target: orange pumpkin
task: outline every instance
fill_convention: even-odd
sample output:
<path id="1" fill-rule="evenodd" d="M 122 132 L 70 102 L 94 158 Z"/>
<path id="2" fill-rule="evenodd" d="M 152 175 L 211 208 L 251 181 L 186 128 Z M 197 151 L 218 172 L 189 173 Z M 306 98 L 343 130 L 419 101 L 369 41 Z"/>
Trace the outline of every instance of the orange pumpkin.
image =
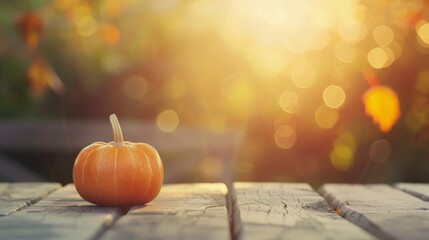
<path id="1" fill-rule="evenodd" d="M 164 174 L 163 166 L 159 155 L 153 147 L 145 143 L 134 143 L 123 141 L 122 131 L 117 118 L 115 114 L 111 114 L 110 119 L 113 129 L 114 141 L 108 143 L 100 142 L 96 142 L 83 149 L 78 155 L 75 161 L 73 169 L 73 180 L 76 188 L 80 196 L 87 201 L 104 206 L 124 206 L 139 205 L 147 203 L 154 199 L 158 194 L 162 186 Z"/>

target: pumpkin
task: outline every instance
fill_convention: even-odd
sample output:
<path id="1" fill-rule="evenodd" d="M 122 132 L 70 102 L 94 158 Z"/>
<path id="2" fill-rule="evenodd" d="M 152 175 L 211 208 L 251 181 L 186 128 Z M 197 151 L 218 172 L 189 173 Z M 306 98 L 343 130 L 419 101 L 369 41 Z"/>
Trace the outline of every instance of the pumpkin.
<path id="1" fill-rule="evenodd" d="M 100 142 L 96 142 L 86 147 L 78 154 L 73 167 L 73 181 L 77 191 L 82 198 L 92 203 L 104 206 L 128 206 L 146 204 L 155 198 L 158 194 L 162 186 L 164 175 L 164 170 L 160 157 L 155 148 L 145 143 L 135 143 L 124 141 L 121 128 L 118 120 L 115 114 L 111 114 L 110 121 L 113 129 L 114 141 L 108 143 Z"/>

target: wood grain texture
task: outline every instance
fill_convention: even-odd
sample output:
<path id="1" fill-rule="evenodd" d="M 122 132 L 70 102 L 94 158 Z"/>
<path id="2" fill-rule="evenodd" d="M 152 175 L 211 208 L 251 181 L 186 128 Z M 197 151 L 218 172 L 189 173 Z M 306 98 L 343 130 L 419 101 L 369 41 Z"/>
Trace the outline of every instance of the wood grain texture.
<path id="1" fill-rule="evenodd" d="M 57 183 L 0 183 L 0 217 L 4 216 L 23 209 L 28 207 L 45 197 L 50 193 L 60 188 L 62 186 Z"/>
<path id="2" fill-rule="evenodd" d="M 0 218 L 0 239 L 91 239 L 98 235 L 117 218 L 121 215 L 121 211 L 117 208 L 99 207 L 85 201 L 76 192 L 74 185 L 71 184 L 56 191 L 32 206 L 16 213 Z"/>
<path id="3" fill-rule="evenodd" d="M 358 227 L 343 219 L 339 216 L 330 211 L 329 207 L 325 200 L 320 196 L 307 184 L 257 183 L 235 183 L 236 197 L 236 202 L 239 207 L 241 222 L 240 239 L 373 239 L 373 237 Z"/>
<path id="4" fill-rule="evenodd" d="M 421 200 L 406 193 L 386 185 L 362 185 L 340 184 L 326 184 L 320 189 L 320 193 L 324 196 L 332 208 L 338 209 L 338 212 L 345 218 L 361 227 L 381 239 L 428 239 L 429 233 L 429 203 Z"/>
<path id="5" fill-rule="evenodd" d="M 117 221 L 113 227 L 106 232 L 102 239 L 230 239 L 228 215 L 226 206 L 225 197 L 227 190 L 224 184 L 202 184 L 178 184 L 164 185 L 160 193 L 156 199 L 146 205 L 133 207 L 128 213 Z"/>
<path id="6" fill-rule="evenodd" d="M 424 201 L 429 202 L 429 184 L 419 183 L 399 183 L 394 186 L 414 196 L 419 198 Z"/>

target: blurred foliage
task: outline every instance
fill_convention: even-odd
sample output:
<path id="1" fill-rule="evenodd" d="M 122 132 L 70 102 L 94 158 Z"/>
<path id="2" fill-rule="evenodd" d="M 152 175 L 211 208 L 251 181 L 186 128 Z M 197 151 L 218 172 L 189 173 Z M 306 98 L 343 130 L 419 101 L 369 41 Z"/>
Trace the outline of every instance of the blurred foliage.
<path id="1" fill-rule="evenodd" d="M 233 168 L 239 179 L 323 182 L 330 181 L 429 181 L 429 69 L 429 8 L 425 0 L 382 0 L 339 0 L 317 1 L 310 0 L 266 1 L 225 0 L 217 1 L 58 0 L 50 1 L 34 0 L 30 1 L 4 1 L 0 13 L 0 117 L 8 118 L 104 118 L 114 111 L 118 116 L 155 120 L 162 131 L 171 132 L 183 125 L 199 126 L 221 133 L 232 127 L 243 129 L 246 134 Z M 37 17 L 41 19 L 42 27 L 38 25 Z"/>

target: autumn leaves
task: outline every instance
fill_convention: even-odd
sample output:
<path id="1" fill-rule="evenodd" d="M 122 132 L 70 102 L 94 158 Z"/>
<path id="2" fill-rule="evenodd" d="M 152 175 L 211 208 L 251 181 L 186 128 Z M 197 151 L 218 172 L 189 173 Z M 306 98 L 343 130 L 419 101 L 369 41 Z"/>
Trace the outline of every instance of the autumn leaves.
<path id="1" fill-rule="evenodd" d="M 16 18 L 16 25 L 18 32 L 31 59 L 31 62 L 27 68 L 27 78 L 31 91 L 35 97 L 41 97 L 46 90 L 51 89 L 57 94 L 61 94 L 64 90 L 63 84 L 53 68 L 38 50 L 45 28 L 41 14 L 34 12 L 23 12 Z M 369 115 L 378 126 L 382 132 L 388 132 L 396 122 L 400 116 L 399 102 L 396 94 L 391 88 L 381 85 L 375 76 L 373 71 L 365 70 L 363 73 L 370 87 L 362 96 L 366 114 Z M 245 80 L 238 84 L 234 84 L 225 91 L 227 96 L 234 95 L 234 99 L 231 104 L 239 106 L 237 109 L 243 109 L 241 102 L 248 103 L 254 94 L 252 92 L 254 87 Z M 308 88 L 316 80 L 316 75 L 312 64 L 297 64 L 300 74 L 294 74 L 292 68 L 292 80 L 297 87 L 302 88 Z M 105 43 L 109 45 L 115 45 L 121 37 L 120 29 L 111 23 L 99 28 L 101 35 Z M 82 36 L 86 36 L 85 28 L 88 31 L 88 26 L 82 23 L 80 19 L 77 24 L 77 30 Z M 381 42 L 379 35 L 380 29 L 387 29 L 378 27 L 375 36 L 375 40 L 380 46 L 386 44 Z M 292 91 L 284 91 L 289 93 L 289 101 L 296 102 L 298 95 Z M 270 68 L 278 68 L 279 72 L 286 67 L 281 64 L 277 67 L 272 64 L 277 61 L 267 61 L 271 63 Z M 265 61 L 270 57 L 267 55 L 262 55 L 254 58 L 258 61 Z M 352 52 L 352 50 L 345 48 L 342 53 Z M 281 103 L 281 107 L 285 110 L 285 104 Z M 389 37 L 392 30 L 387 30 Z M 350 64 L 349 60 L 342 62 Z M 290 106 L 296 107 L 296 104 L 290 104 Z M 283 93 L 282 98 L 287 95 Z M 341 87 L 339 91 L 344 91 Z M 78 27 L 82 25 L 87 27 Z M 282 62 L 281 57 L 279 61 Z M 235 112 L 239 111 L 234 109 Z"/>
<path id="2" fill-rule="evenodd" d="M 46 89 L 50 88 L 59 95 L 65 90 L 63 84 L 51 66 L 37 50 L 43 33 L 43 22 L 40 16 L 32 12 L 23 12 L 17 17 L 16 25 L 21 37 L 25 44 L 27 50 L 32 58 L 32 61 L 28 67 L 27 72 L 27 76 L 32 94 L 36 97 L 41 97 Z"/>
<path id="3" fill-rule="evenodd" d="M 28 49 L 33 50 L 38 47 L 43 30 L 43 26 L 42 19 L 37 15 L 31 12 L 23 12 L 22 14 L 18 16 L 17 20 L 17 24 L 18 30 L 20 34 Z"/>
<path id="4" fill-rule="evenodd" d="M 389 87 L 381 85 L 378 80 L 375 74 L 372 70 L 367 69 L 363 72 L 364 76 L 368 83 L 370 87 L 363 95 L 362 98 L 365 107 L 365 111 L 368 116 L 372 117 L 374 123 L 377 124 L 380 130 L 385 133 L 390 131 L 392 127 L 396 122 L 399 118 L 401 114 L 400 110 L 399 101 L 397 96 L 394 90 Z"/>

